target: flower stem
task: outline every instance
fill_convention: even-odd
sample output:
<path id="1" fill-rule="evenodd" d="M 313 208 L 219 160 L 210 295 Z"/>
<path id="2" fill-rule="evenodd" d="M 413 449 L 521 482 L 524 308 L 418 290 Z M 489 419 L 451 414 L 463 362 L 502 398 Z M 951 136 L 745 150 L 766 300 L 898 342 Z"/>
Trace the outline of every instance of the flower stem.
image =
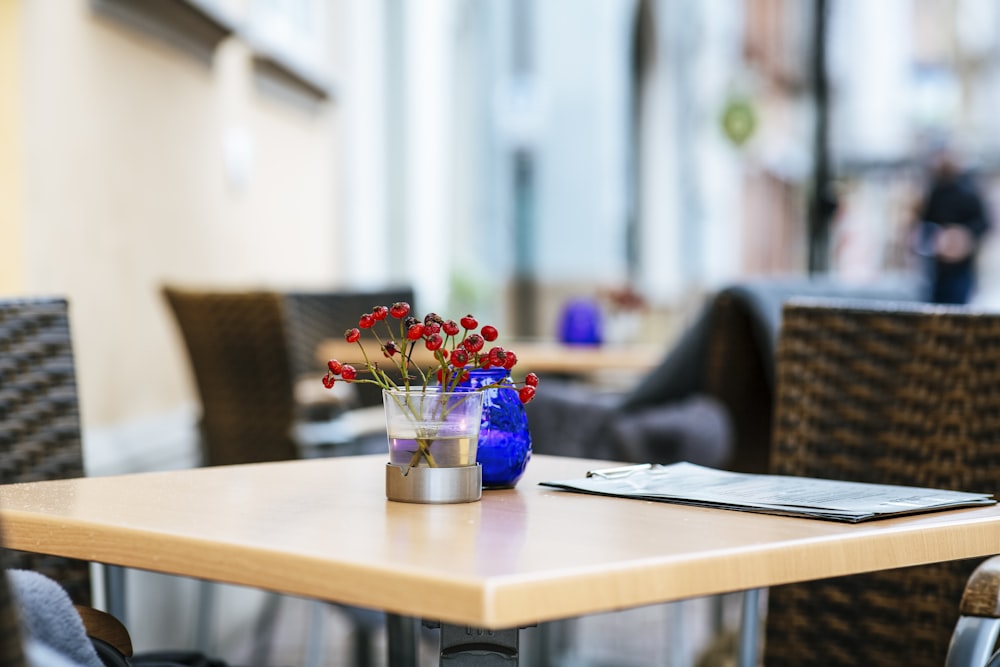
<path id="1" fill-rule="evenodd" d="M 417 438 L 418 450 L 414 452 L 408 467 L 418 466 L 421 458 L 426 460 L 429 467 L 438 467 L 430 448 L 433 440 L 425 438 Z"/>

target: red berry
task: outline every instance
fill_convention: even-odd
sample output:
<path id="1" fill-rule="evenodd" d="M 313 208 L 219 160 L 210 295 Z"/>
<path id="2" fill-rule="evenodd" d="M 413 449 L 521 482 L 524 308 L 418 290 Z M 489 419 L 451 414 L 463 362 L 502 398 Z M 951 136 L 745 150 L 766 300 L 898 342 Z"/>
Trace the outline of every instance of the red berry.
<path id="1" fill-rule="evenodd" d="M 385 305 L 380 305 L 372 308 L 372 315 L 376 321 L 380 321 L 385 320 L 390 310 Z"/>
<path id="2" fill-rule="evenodd" d="M 330 372 L 334 374 L 339 375 L 341 371 L 342 365 L 338 360 L 334 359 L 330 359 L 327 365 Z"/>
<path id="3" fill-rule="evenodd" d="M 360 338 L 360 330 L 357 328 L 350 328 L 345 333 L 345 338 L 346 342 L 351 343 L 357 342 Z"/>
<path id="4" fill-rule="evenodd" d="M 485 370 L 492 368 L 494 364 L 493 364 L 488 356 L 482 356 L 479 360 L 479 367 Z"/>
<path id="5" fill-rule="evenodd" d="M 439 384 L 444 385 L 445 383 L 445 377 L 443 369 L 439 368 L 436 372 L 436 377 Z"/>
<path id="6" fill-rule="evenodd" d="M 468 370 L 463 370 L 460 380 L 462 382 L 469 382 L 471 376 Z"/>
<path id="7" fill-rule="evenodd" d="M 350 365 L 346 364 L 342 366 L 341 376 L 344 380 L 349 382 L 353 380 L 357 377 L 357 372 L 355 368 Z"/>
<path id="8" fill-rule="evenodd" d="M 393 318 L 401 319 L 409 313 L 410 309 L 410 305 L 405 302 L 396 302 L 391 307 L 389 311 Z"/>
<path id="9" fill-rule="evenodd" d="M 485 343 L 484 339 L 478 334 L 470 334 L 462 343 L 463 347 L 471 353 L 475 353 L 481 350 Z"/>
<path id="10" fill-rule="evenodd" d="M 458 324 L 452 320 L 447 320 L 442 324 L 442 328 L 446 335 L 451 336 L 457 335 L 460 330 Z"/>
<path id="11" fill-rule="evenodd" d="M 539 380 L 538 376 L 533 372 L 527 374 L 524 379 L 525 385 L 528 386 L 537 387 Z"/>
<path id="12" fill-rule="evenodd" d="M 394 355 L 400 351 L 397 345 L 394 341 L 387 341 L 383 346 L 383 351 L 384 355 L 388 358 Z"/>
<path id="13" fill-rule="evenodd" d="M 436 351 L 436 353 L 442 361 L 448 361 L 450 355 L 448 350 L 443 348 Z"/>
<path id="14" fill-rule="evenodd" d="M 423 336 L 424 332 L 424 324 L 412 324 L 407 330 L 407 338 L 410 340 L 418 340 Z"/>
<path id="15" fill-rule="evenodd" d="M 371 328 L 374 324 L 376 320 L 373 314 L 369 313 L 361 316 L 359 320 L 359 327 L 363 329 L 367 329 Z"/>
<path id="16" fill-rule="evenodd" d="M 328 374 L 323 377 L 322 382 L 325 388 L 330 389 L 334 386 L 335 382 L 335 378 L 332 374 Z"/>
<path id="17" fill-rule="evenodd" d="M 506 360 L 506 352 L 501 346 L 495 346 L 490 349 L 488 355 L 491 365 L 503 367 Z"/>
<path id="18" fill-rule="evenodd" d="M 490 325 L 487 325 L 481 328 L 481 333 L 484 339 L 488 342 L 492 342 L 497 339 L 499 335 L 498 330 L 494 327 Z"/>
<path id="19" fill-rule="evenodd" d="M 444 321 L 442 317 L 437 314 L 432 312 L 425 315 L 423 322 L 426 326 L 433 324 L 441 325 Z"/>
<path id="20" fill-rule="evenodd" d="M 436 333 L 432 333 L 426 338 L 425 343 L 426 348 L 430 351 L 435 351 L 439 349 L 443 344 L 443 339 L 440 335 Z"/>
<path id="21" fill-rule="evenodd" d="M 460 368 L 466 365 L 469 360 L 469 354 L 464 348 L 456 348 L 451 355 L 451 362 L 453 366 Z"/>
<path id="22" fill-rule="evenodd" d="M 460 319 L 460 322 L 463 328 L 467 330 L 472 330 L 478 328 L 478 322 L 474 316 L 469 314 Z"/>
<path id="23" fill-rule="evenodd" d="M 424 323 L 424 331 L 425 335 L 436 334 L 440 332 L 442 327 L 440 323 L 436 322 Z"/>
<path id="24" fill-rule="evenodd" d="M 510 371 L 517 362 L 517 356 L 513 351 L 507 350 L 506 353 L 506 359 L 504 363 L 504 368 Z"/>
<path id="25" fill-rule="evenodd" d="M 530 402 L 534 397 L 536 391 L 534 386 L 526 385 L 521 387 L 518 393 L 520 401 L 524 404 Z"/>

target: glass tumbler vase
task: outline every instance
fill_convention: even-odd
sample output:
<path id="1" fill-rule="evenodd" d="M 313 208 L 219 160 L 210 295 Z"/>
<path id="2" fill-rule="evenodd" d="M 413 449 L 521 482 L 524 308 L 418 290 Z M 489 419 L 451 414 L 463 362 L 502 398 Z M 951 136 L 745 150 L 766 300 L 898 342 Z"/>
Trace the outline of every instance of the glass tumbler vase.
<path id="1" fill-rule="evenodd" d="M 384 389 L 383 394 L 389 450 L 389 461 L 386 467 L 386 495 L 389 500 L 416 503 L 447 503 L 476 501 L 480 499 L 482 490 L 481 467 L 476 461 L 483 394 L 466 390 L 449 392 L 433 387 L 409 390 Z"/>

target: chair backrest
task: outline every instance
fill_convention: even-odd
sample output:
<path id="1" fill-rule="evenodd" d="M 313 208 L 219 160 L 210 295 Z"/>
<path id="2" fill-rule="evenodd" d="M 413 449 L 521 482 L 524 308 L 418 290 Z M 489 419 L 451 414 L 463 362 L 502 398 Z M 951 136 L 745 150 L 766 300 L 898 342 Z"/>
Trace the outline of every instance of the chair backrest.
<path id="1" fill-rule="evenodd" d="M 0 484 L 81 477 L 84 473 L 80 420 L 67 300 L 60 298 L 0 299 Z M 91 582 L 89 564 L 84 561 L 10 551 L 5 564 L 11 567 L 38 571 L 63 584 L 76 604 L 91 605 Z"/>
<path id="2" fill-rule="evenodd" d="M 294 459 L 300 456 L 291 432 L 296 411 L 281 294 L 267 291 L 206 291 L 166 286 L 163 291 L 185 342 L 202 409 L 200 424 L 203 465 L 220 465 Z"/>
<path id="3" fill-rule="evenodd" d="M 322 340 L 341 337 L 346 330 L 357 326 L 359 317 L 377 305 L 389 306 L 402 300 L 414 306 L 414 289 L 407 287 L 395 287 L 378 290 L 366 291 L 289 292 L 284 295 L 286 319 L 292 365 L 296 378 L 314 373 L 317 383 L 326 369 L 325 364 L 315 356 L 317 349 Z M 364 407 L 382 404 L 381 390 L 375 385 L 357 384 L 355 388 L 359 404 Z"/>
<path id="4" fill-rule="evenodd" d="M 1000 481 L 1000 320 L 1000 315 L 930 305 L 812 300 L 786 304 L 777 348 L 775 430 L 771 461 L 773 473 L 994 493 Z M 764 662 L 770 667 L 813 665 L 930 665 L 943 666 L 965 581 L 981 558 L 774 588 L 770 589 Z"/>

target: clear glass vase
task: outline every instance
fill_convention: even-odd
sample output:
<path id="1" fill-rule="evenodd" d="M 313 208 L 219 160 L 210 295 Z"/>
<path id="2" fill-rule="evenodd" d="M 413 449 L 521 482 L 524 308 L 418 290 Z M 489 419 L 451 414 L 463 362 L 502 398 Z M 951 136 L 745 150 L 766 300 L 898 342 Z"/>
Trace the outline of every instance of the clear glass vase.
<path id="1" fill-rule="evenodd" d="M 444 391 L 439 387 L 383 390 L 390 460 L 386 466 L 386 498 L 391 501 L 415 503 L 462 503 L 480 500 L 482 492 L 482 467 L 476 462 L 484 393 L 462 389 L 458 391 Z"/>
<path id="2" fill-rule="evenodd" d="M 472 466 L 476 464 L 483 400 L 482 392 L 456 391 L 443 391 L 438 387 L 420 387 L 408 389 L 384 389 L 383 394 L 389 450 L 389 463 L 405 467 L 451 467 Z"/>

